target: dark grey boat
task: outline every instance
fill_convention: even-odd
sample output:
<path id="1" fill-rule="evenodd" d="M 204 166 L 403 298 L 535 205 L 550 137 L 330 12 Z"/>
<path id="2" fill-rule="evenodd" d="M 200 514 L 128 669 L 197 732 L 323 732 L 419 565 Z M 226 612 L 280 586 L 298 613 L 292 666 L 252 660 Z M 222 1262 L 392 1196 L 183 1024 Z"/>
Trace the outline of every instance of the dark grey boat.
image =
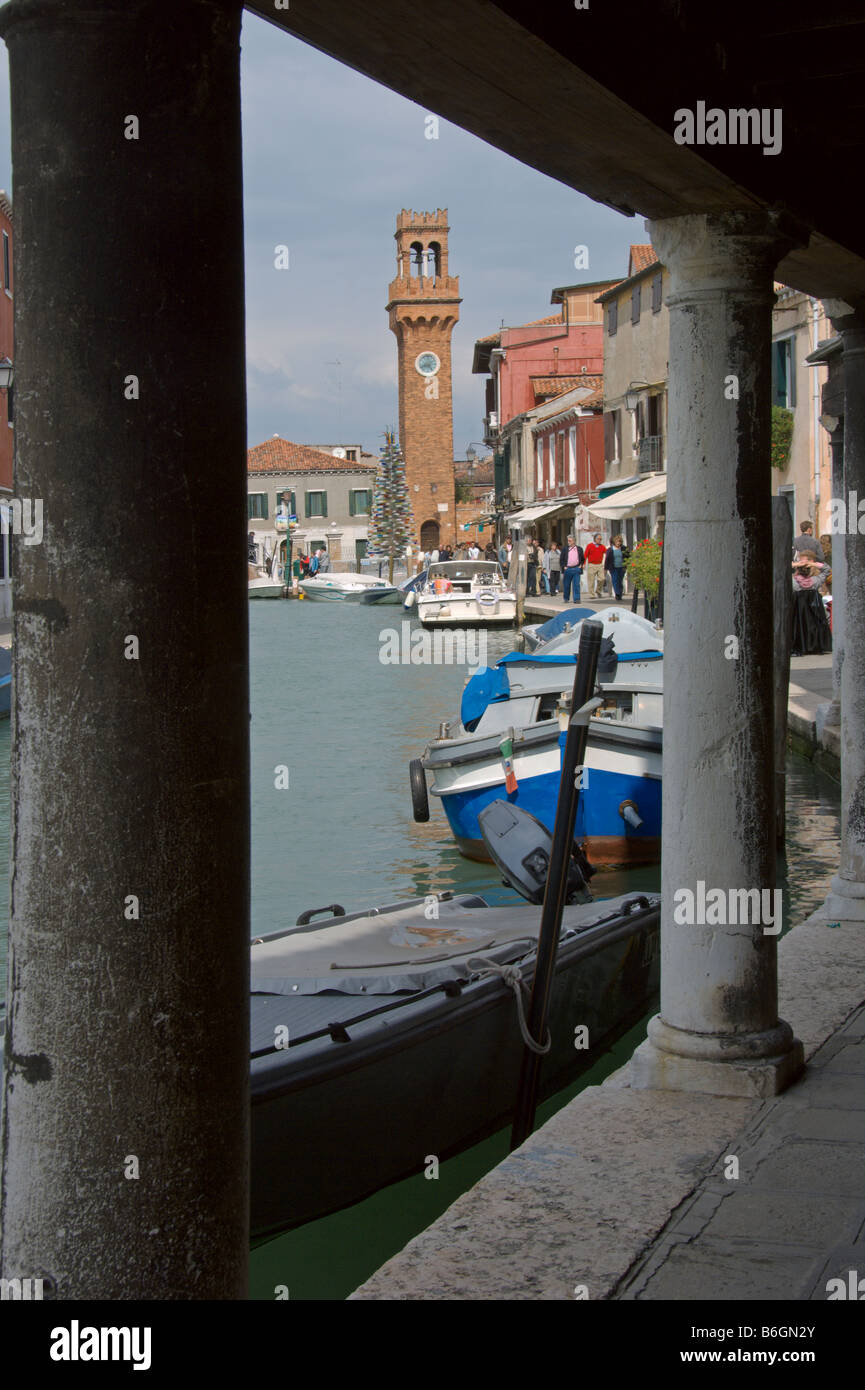
<path id="1" fill-rule="evenodd" d="M 252 1231 L 257 1237 L 292 1228 L 352 1204 L 398 1180 L 421 1172 L 430 1156 L 445 1159 L 504 1127 L 512 1113 L 524 1047 L 514 989 L 501 978 L 500 967 L 516 963 L 524 980 L 531 982 L 540 917 L 539 906 L 490 907 L 479 896 L 443 894 L 270 934 L 252 944 Z M 648 1010 L 657 993 L 659 898 L 633 895 L 565 907 L 549 1016 L 552 1048 L 543 1061 L 541 1095 L 547 1097 L 575 1079 Z M 579 1027 L 588 1028 L 588 1047 L 577 1046 Z"/>

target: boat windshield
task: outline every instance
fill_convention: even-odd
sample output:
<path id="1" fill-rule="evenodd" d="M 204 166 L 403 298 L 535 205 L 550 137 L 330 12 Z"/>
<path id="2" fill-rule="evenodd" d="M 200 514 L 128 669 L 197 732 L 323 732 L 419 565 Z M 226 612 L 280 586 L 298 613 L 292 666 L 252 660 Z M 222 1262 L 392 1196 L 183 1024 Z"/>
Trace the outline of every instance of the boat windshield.
<path id="1" fill-rule="evenodd" d="M 488 561 L 455 561 L 431 565 L 427 575 L 430 582 L 438 578 L 448 579 L 452 582 L 460 580 L 486 584 L 504 584 L 504 577 L 501 568 L 497 563 Z"/>

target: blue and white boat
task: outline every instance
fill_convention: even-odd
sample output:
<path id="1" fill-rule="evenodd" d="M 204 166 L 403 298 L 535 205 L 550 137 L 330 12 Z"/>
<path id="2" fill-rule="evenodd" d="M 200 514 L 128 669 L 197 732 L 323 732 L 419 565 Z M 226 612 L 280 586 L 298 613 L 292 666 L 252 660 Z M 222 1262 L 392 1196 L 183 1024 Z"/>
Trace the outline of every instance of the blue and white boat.
<path id="1" fill-rule="evenodd" d="M 468 858 L 489 859 L 477 819 L 481 809 L 501 797 L 529 811 L 548 827 L 553 825 L 561 772 L 561 758 L 582 619 L 532 653 L 511 653 L 491 668 L 483 667 L 465 684 L 459 720 L 445 725 L 411 768 L 415 818 L 425 819 L 426 774 L 433 778 L 429 791 L 440 798 L 458 847 Z M 660 855 L 663 701 L 663 634 L 655 625 L 623 608 L 610 608 L 602 615 L 604 642 L 598 669 L 599 706 L 591 717 L 575 834 L 594 864 L 629 864 L 656 861 Z"/>

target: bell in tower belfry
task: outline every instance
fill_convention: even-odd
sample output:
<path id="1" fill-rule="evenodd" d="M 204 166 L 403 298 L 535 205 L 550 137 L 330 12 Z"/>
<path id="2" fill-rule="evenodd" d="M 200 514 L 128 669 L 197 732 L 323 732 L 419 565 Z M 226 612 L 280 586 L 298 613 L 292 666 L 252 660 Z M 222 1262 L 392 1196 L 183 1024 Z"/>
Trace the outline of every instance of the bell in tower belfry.
<path id="1" fill-rule="evenodd" d="M 402 210 L 397 218 L 397 275 L 390 285 L 387 307 L 390 326 L 398 343 L 399 428 L 416 531 L 414 539 L 424 550 L 456 542 L 451 363 L 451 333 L 459 317 L 459 278 L 449 276 L 447 209 L 438 209 L 433 213 Z"/>

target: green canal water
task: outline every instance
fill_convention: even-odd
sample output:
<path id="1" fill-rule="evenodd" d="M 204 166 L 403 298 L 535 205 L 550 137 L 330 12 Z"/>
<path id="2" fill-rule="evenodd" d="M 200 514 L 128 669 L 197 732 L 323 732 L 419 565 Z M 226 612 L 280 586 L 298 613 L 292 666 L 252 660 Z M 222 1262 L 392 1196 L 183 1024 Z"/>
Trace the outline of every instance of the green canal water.
<path id="1" fill-rule="evenodd" d="M 433 798 L 429 823 L 413 822 L 407 767 L 444 720 L 456 716 L 467 669 L 457 665 L 386 664 L 380 659 L 387 646 L 386 629 L 402 634 L 403 610 L 307 602 L 250 603 L 251 691 L 252 935 L 292 925 L 301 911 L 336 902 L 349 910 L 444 890 L 482 892 L 491 902 L 515 901 L 491 867 L 465 860 L 454 850 L 445 820 Z M 259 1246 L 251 1256 L 251 1297 L 272 1300 L 279 1285 L 288 1287 L 291 1299 L 342 1299 L 507 1153 L 506 1131 L 441 1166 L 437 1181 L 417 1175 L 353 1207 Z M 788 761 L 788 860 L 779 865 L 779 886 L 784 889 L 785 926 L 806 916 L 824 897 L 838 856 L 840 788 L 809 762 L 791 755 Z M 5 985 L 9 826 L 9 722 L 0 726 L 0 980 Z M 623 1063 L 645 1032 L 645 1019 L 577 1083 L 541 1107 L 541 1120 Z M 597 872 L 592 887 L 598 897 L 659 887 L 659 868 Z M 513 648 L 512 632 L 487 633 L 489 662 Z M 277 789 L 277 769 L 288 768 L 288 789 Z M 357 1143 L 376 1143 L 376 1135 L 360 1135 Z"/>

